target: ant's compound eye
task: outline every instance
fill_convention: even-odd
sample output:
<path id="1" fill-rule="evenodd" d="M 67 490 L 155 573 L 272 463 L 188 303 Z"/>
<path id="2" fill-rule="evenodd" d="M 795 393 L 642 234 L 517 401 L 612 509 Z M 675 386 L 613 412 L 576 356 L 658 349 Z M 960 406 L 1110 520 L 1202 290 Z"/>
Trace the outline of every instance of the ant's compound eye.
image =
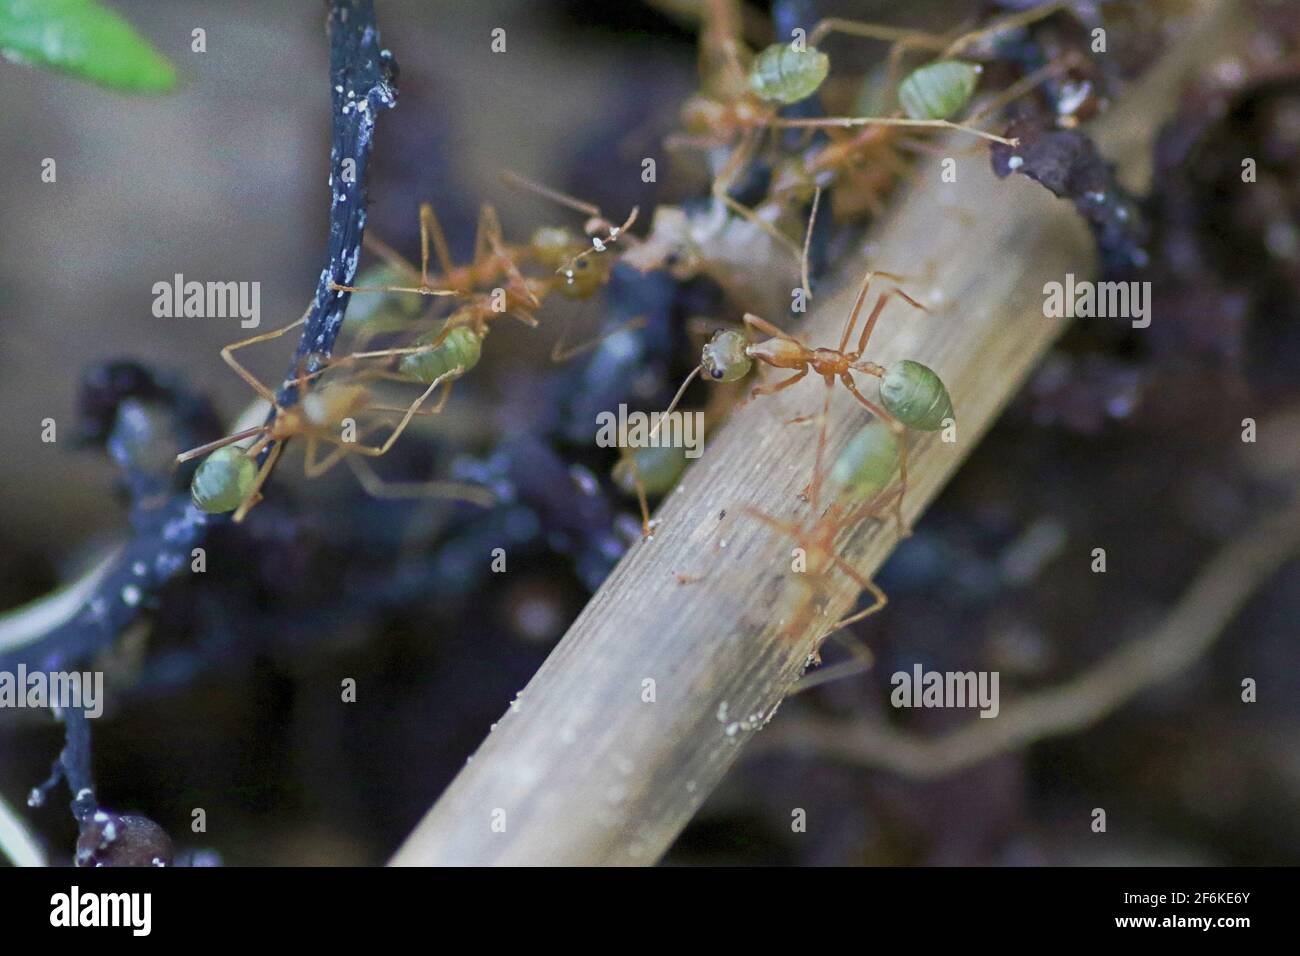
<path id="1" fill-rule="evenodd" d="M 717 380 L 721 380 L 723 378 L 724 374 L 722 370 L 718 368 L 712 368 L 710 372 L 711 377 Z"/>

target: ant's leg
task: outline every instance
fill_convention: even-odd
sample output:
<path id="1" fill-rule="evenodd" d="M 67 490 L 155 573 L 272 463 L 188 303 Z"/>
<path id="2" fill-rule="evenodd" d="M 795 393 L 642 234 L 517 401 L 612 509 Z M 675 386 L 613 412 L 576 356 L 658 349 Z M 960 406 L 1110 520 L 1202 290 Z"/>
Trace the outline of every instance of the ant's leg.
<path id="1" fill-rule="evenodd" d="M 308 434 L 306 441 L 306 448 L 304 458 L 304 473 L 307 478 L 313 479 L 321 476 L 330 470 L 346 455 L 348 445 L 340 444 L 334 448 L 323 458 L 317 459 L 317 453 L 320 442 L 315 435 Z"/>
<path id="2" fill-rule="evenodd" d="M 262 500 L 261 489 L 269 477 L 284 447 L 284 441 L 280 441 L 274 445 L 262 466 L 259 470 L 253 485 L 232 518 L 235 523 L 241 523 L 252 508 Z"/>
<path id="3" fill-rule="evenodd" d="M 1004 31 L 1021 28 L 1043 19 L 1070 6 L 1068 0 L 1057 0 L 1057 2 L 1046 3 L 997 19 L 981 28 L 958 36 L 941 49 L 936 58 L 942 60 L 953 58 L 966 48 L 985 38 L 994 36 Z M 908 49 L 934 48 L 917 38 L 909 37 L 897 42 L 889 53 L 886 91 L 891 97 L 897 88 L 902 59 Z"/>
<path id="4" fill-rule="evenodd" d="M 355 443 L 329 438 L 323 439 L 313 434 L 308 434 L 304 462 L 304 473 L 307 478 L 312 479 L 320 477 L 329 471 L 348 455 L 348 452 L 356 447 Z M 322 440 L 329 442 L 335 445 L 322 459 L 317 457 L 319 446 Z M 362 436 L 373 430 L 375 426 L 369 426 L 361 432 Z"/>
<path id="5" fill-rule="evenodd" d="M 1011 103 L 1083 62 L 1084 58 L 1076 52 L 1072 52 L 1022 77 L 987 101 L 967 116 L 967 122 L 972 123 L 978 122 L 986 117 L 995 115 Z"/>
<path id="6" fill-rule="evenodd" d="M 372 250 L 382 259 L 399 272 L 409 276 L 413 279 L 419 278 L 419 273 L 416 267 L 408 260 L 387 243 L 380 239 L 368 230 L 363 239 L 363 246 Z"/>
<path id="7" fill-rule="evenodd" d="M 694 4 L 699 19 L 697 65 L 702 89 L 735 89 L 744 85 L 746 70 L 741 60 L 741 52 L 744 48 L 745 5 L 734 0 L 706 0 Z"/>
<path id="8" fill-rule="evenodd" d="M 853 635 L 840 634 L 838 638 L 839 642 L 849 653 L 854 658 L 853 662 L 859 672 L 869 670 L 874 663 L 875 656 L 870 647 Z"/>
<path id="9" fill-rule="evenodd" d="M 496 503 L 496 497 L 488 490 L 472 483 L 441 480 L 434 480 L 423 482 L 390 482 L 380 477 L 366 459 L 348 455 L 345 460 L 353 471 L 366 493 L 375 498 L 402 499 L 437 497 L 463 501 L 489 508 Z"/>
<path id="10" fill-rule="evenodd" d="M 930 41 L 930 37 L 917 35 L 903 38 L 891 46 L 886 62 L 885 83 L 883 93 L 883 102 L 893 102 L 896 98 L 904 59 L 909 52 L 915 50 L 927 50 L 933 52 L 937 49 Z"/>
<path id="11" fill-rule="evenodd" d="M 368 232 L 362 241 L 399 272 L 420 280 L 419 286 L 352 286 L 331 282 L 330 286 L 333 291 L 372 293 L 389 293 L 400 292 L 439 296 L 460 294 L 458 290 L 436 290 L 431 287 L 428 274 L 429 247 L 431 237 L 445 275 L 449 279 L 453 269 L 445 237 L 435 214 L 430 204 L 421 204 L 419 216 L 421 231 L 421 265 L 418 269 L 386 243 Z"/>
<path id="12" fill-rule="evenodd" d="M 429 203 L 422 203 L 419 208 L 419 215 L 421 238 L 421 284 L 425 287 L 429 286 L 428 266 L 430 241 L 431 242 L 443 276 L 449 280 L 454 269 L 447 241 L 433 206 Z"/>
<path id="13" fill-rule="evenodd" d="M 176 464 L 181 464 L 195 458 L 205 456 L 211 452 L 249 437 L 265 432 L 266 425 L 258 425 L 226 436 L 222 438 L 191 449 L 176 456 Z"/>
<path id="14" fill-rule="evenodd" d="M 512 318 L 530 328 L 536 328 L 540 323 L 531 312 L 517 306 L 504 313 L 492 313 Z M 483 332 L 486 328 L 486 319 L 480 319 L 476 326 Z"/>
<path id="15" fill-rule="evenodd" d="M 554 345 L 551 351 L 550 358 L 552 362 L 559 363 L 564 362 L 595 348 L 606 339 L 625 331 L 635 330 L 644 327 L 648 320 L 643 316 L 636 317 L 620 324 L 612 330 L 603 333 L 579 345 L 565 347 L 564 343 L 569 331 L 570 323 L 569 317 L 566 313 L 560 337 Z"/>
<path id="16" fill-rule="evenodd" d="M 829 410 L 833 386 L 827 384 L 820 419 L 820 424 L 813 479 L 810 485 L 810 498 L 815 518 L 820 516 L 820 500 L 823 477 L 823 462 L 827 438 Z"/>
<path id="17" fill-rule="evenodd" d="M 646 490 L 640 476 L 638 467 L 634 456 L 626 446 L 620 445 L 619 451 L 621 457 L 627 464 L 634 486 L 642 518 L 642 527 L 643 541 L 649 540 L 652 536 L 652 523 L 650 515 Z"/>
<path id="18" fill-rule="evenodd" d="M 767 125 L 782 129 L 817 129 L 828 127 L 846 129 L 856 126 L 899 126 L 911 129 L 951 129 L 1007 146 L 1020 146 L 1020 141 L 950 120 L 940 119 L 912 119 L 902 116 L 828 116 L 807 118 L 778 116 L 767 120 Z"/>
<path id="19" fill-rule="evenodd" d="M 978 142 L 954 150 L 949 146 L 912 138 L 900 138 L 892 144 L 897 152 L 907 150 L 918 155 L 932 157 L 975 157 L 983 154 L 984 146 Z M 890 169 L 900 179 L 909 178 L 914 185 L 924 181 L 930 174 L 928 170 L 909 167 L 901 160 L 897 160 L 897 165 L 890 165 Z M 883 157 L 886 153 L 882 152 L 881 165 L 887 165 Z"/>
<path id="20" fill-rule="evenodd" d="M 407 411 L 407 406 L 371 405 L 365 410 L 375 412 L 389 412 L 403 414 Z M 419 416 L 432 416 L 440 413 L 441 407 L 445 402 L 445 389 L 444 394 L 435 405 L 427 409 L 423 408 L 418 409 L 415 414 Z M 402 381 L 409 383 L 410 379 L 399 379 Z"/>
<path id="21" fill-rule="evenodd" d="M 369 405 L 366 411 L 394 412 L 403 415 L 411 414 L 426 417 L 440 414 L 448 401 L 455 379 L 444 376 L 443 390 L 437 402 L 429 408 L 416 407 L 412 413 L 412 406 Z M 410 384 L 411 379 L 397 376 L 393 380 Z"/>
<path id="22" fill-rule="evenodd" d="M 475 233 L 475 244 L 471 270 L 480 267 L 494 256 L 506 279 L 506 287 L 520 297 L 532 308 L 540 307 L 541 302 L 531 288 L 515 261 L 515 257 L 505 243 L 503 230 L 496 210 L 491 204 L 485 203 L 481 205 Z M 527 314 L 515 317 L 534 327 L 537 321 Z"/>
<path id="23" fill-rule="evenodd" d="M 356 454 L 372 457 L 379 457 L 387 453 L 415 417 L 420 407 L 439 386 L 446 383 L 447 387 L 434 409 L 440 412 L 450 393 L 451 380 L 459 376 L 459 370 L 455 370 L 435 379 L 414 401 L 406 410 L 400 422 L 380 446 L 351 446 L 352 451 Z"/>
<path id="24" fill-rule="evenodd" d="M 1069 0 L 1055 0 L 1055 2 L 1045 3 L 995 20 L 984 27 L 959 36 L 944 48 L 940 58 L 947 59 L 956 55 L 963 49 L 972 45 L 978 41 L 1005 31 L 1030 25 L 1070 6 Z"/>
<path id="25" fill-rule="evenodd" d="M 460 291 L 453 289 L 435 289 L 424 285 L 418 286 L 349 286 L 331 282 L 330 286 L 331 290 L 352 293 L 405 293 L 418 294 L 426 296 L 441 297 L 460 296 Z"/>
<path id="26" fill-rule="evenodd" d="M 332 357 L 324 362 L 321 366 L 313 371 L 304 373 L 297 379 L 300 390 L 313 380 L 329 372 L 352 367 L 362 364 L 369 360 L 375 360 L 402 355 L 425 353 L 433 350 L 434 345 L 399 347 L 370 351 L 357 351 L 344 356 Z M 386 376 L 381 368 L 366 368 L 356 373 L 359 379 L 391 377 L 404 381 L 410 381 L 392 373 Z"/>
<path id="27" fill-rule="evenodd" d="M 870 579 L 861 574 L 838 555 L 831 555 L 836 567 L 853 580 L 862 590 L 870 592 L 874 600 L 868 608 L 842 619 L 834 624 L 828 632 L 823 636 L 823 640 L 832 633 L 859 621 L 883 609 L 888 602 L 888 598 L 884 591 Z"/>
<path id="28" fill-rule="evenodd" d="M 876 661 L 869 647 L 856 638 L 846 638 L 836 634 L 828 633 L 826 639 L 834 637 L 853 655 L 851 660 L 832 665 L 821 666 L 816 671 L 806 674 L 798 680 L 787 696 L 793 696 L 831 682 L 855 676 L 870 671 Z"/>
<path id="29" fill-rule="evenodd" d="M 896 295 L 918 310 L 928 313 L 928 309 L 922 304 L 900 289 L 892 288 L 879 296 L 867 320 L 853 356 L 855 360 L 865 349 L 877 321 L 889 299 Z M 843 342 L 840 349 L 843 350 Z"/>
<path id="30" fill-rule="evenodd" d="M 745 130 L 726 163 L 713 180 L 712 195 L 728 209 L 759 228 L 796 258 L 799 258 L 799 247 L 772 224 L 761 218 L 752 210 L 730 196 L 729 191 L 735 179 L 748 164 L 760 141 L 761 130 Z"/>
<path id="31" fill-rule="evenodd" d="M 430 408 L 430 414 L 437 414 L 441 413 L 448 401 L 457 375 L 445 380 L 443 391 L 438 401 Z"/>
<path id="32" fill-rule="evenodd" d="M 816 185 L 812 202 L 800 259 L 801 265 L 801 282 L 805 297 L 812 299 L 811 295 L 809 271 L 809 254 L 813 232 L 817 214 L 819 208 L 822 189 Z"/>
<path id="33" fill-rule="evenodd" d="M 768 395 L 777 393 L 793 385 L 808 375 L 808 368 L 804 367 L 789 378 L 780 381 L 772 385 L 756 386 L 742 404 L 746 404 L 761 395 Z"/>
<path id="34" fill-rule="evenodd" d="M 430 415 L 439 413 L 450 394 L 452 380 L 448 380 L 442 396 L 434 408 L 425 410 L 418 408 L 440 382 L 436 381 L 409 407 L 404 409 L 375 406 L 370 410 L 404 411 L 404 417 L 389 438 L 380 446 L 367 446 L 332 438 L 325 439 L 336 446 L 324 458 L 316 459 L 317 437 L 309 434 L 305 464 L 305 472 L 309 478 L 319 477 L 335 466 L 340 460 L 347 459 L 364 486 L 377 497 L 418 497 L 407 489 L 408 483 L 386 483 L 366 465 L 366 469 L 375 486 L 390 485 L 394 490 L 386 495 L 367 485 L 367 480 L 358 469 L 359 460 L 349 457 L 349 453 L 369 457 L 377 457 L 387 452 L 415 414 Z M 415 483 L 420 487 L 444 486 L 448 489 L 460 489 L 460 493 L 450 495 L 487 506 L 495 502 L 495 497 L 481 490 L 463 491 L 477 486 L 456 482 Z"/>
<path id="35" fill-rule="evenodd" d="M 735 179 L 747 165 L 760 142 L 758 129 L 748 129 L 743 131 L 722 168 L 714 177 L 711 190 L 712 195 L 721 200 L 726 197 Z"/>
<path id="36" fill-rule="evenodd" d="M 948 41 L 945 37 L 916 30 L 875 23 L 839 18 L 825 18 L 817 23 L 808 34 L 808 45 L 816 47 L 830 34 L 837 33 L 862 38 L 879 40 L 895 44 L 906 42 L 919 48 L 928 48 L 941 51 Z"/>
<path id="37" fill-rule="evenodd" d="M 502 228 L 495 209 L 490 203 L 483 203 L 480 207 L 478 219 L 476 224 L 474 248 L 472 262 L 477 265 L 483 262 L 489 254 L 495 251 L 494 247 L 502 242 Z"/>
<path id="38" fill-rule="evenodd" d="M 753 328 L 766 335 L 772 337 L 780 338 L 803 346 L 803 343 L 793 336 L 764 319 L 751 313 L 746 313 L 742 320 L 747 328 Z"/>
<path id="39" fill-rule="evenodd" d="M 760 522 L 777 531 L 797 539 L 800 537 L 803 529 L 797 524 L 790 522 L 784 522 L 750 506 L 744 506 L 741 510 L 744 514 Z"/>
<path id="40" fill-rule="evenodd" d="M 1069 6 L 1065 1 L 1044 4 L 996 20 L 982 28 L 958 36 L 950 40 L 946 37 L 914 30 L 838 18 L 829 18 L 817 23 L 809 34 L 809 43 L 817 47 L 829 34 L 836 33 L 890 42 L 890 48 L 887 90 L 893 91 L 902 58 L 910 50 L 928 50 L 937 53 L 939 59 L 948 59 L 979 40 L 1003 31 L 1029 25 Z"/>
<path id="41" fill-rule="evenodd" d="M 884 409 L 866 398 L 857 387 L 851 375 L 845 373 L 840 379 L 846 387 L 873 415 L 885 421 L 896 434 L 906 429 L 896 418 Z"/>
<path id="42" fill-rule="evenodd" d="M 836 33 L 868 39 L 880 40 L 890 43 L 890 50 L 887 62 L 885 93 L 892 98 L 903 58 L 909 50 L 927 50 L 938 53 L 949 43 L 948 37 L 916 30 L 841 18 L 826 18 L 816 24 L 809 34 L 808 43 L 816 48 L 829 34 Z"/>
<path id="43" fill-rule="evenodd" d="M 684 149 L 704 151 L 723 147 L 727 145 L 727 141 L 714 136 L 704 135 L 690 135 L 679 133 L 669 133 L 663 140 L 664 147 L 671 152 Z"/>
<path id="44" fill-rule="evenodd" d="M 505 244 L 503 230 L 495 208 L 485 202 L 481 207 L 479 221 L 477 229 L 473 265 L 479 266 L 491 257 L 495 257 L 506 277 L 506 287 L 525 300 L 529 307 L 538 308 L 541 302 L 531 288 L 515 261 L 514 256 Z M 530 324 L 535 325 L 536 321 L 532 320 Z"/>
<path id="45" fill-rule="evenodd" d="M 592 204 L 587 203 L 565 193 L 537 183 L 511 171 L 507 171 L 502 174 L 502 179 L 510 184 L 533 192 L 538 195 L 585 215 L 589 218 L 595 218 L 600 216 L 600 208 Z"/>
<path id="46" fill-rule="evenodd" d="M 755 211 L 744 205 L 724 191 L 715 193 L 717 199 L 721 202 L 730 210 L 758 227 L 793 256 L 797 259 L 800 255 L 800 250 L 797 245 L 770 222 L 761 218 Z"/>
<path id="47" fill-rule="evenodd" d="M 876 273 L 872 270 L 868 270 L 865 276 L 852 309 L 844 327 L 838 348 L 839 352 L 843 353 L 852 334 L 869 291 L 870 285 Z"/>
<path id="48" fill-rule="evenodd" d="M 275 393 L 259 380 L 233 356 L 233 351 L 277 338 L 306 322 L 311 310 L 310 305 L 299 319 L 279 329 L 264 333 L 227 345 L 220 350 L 223 361 L 261 397 L 275 405 Z"/>

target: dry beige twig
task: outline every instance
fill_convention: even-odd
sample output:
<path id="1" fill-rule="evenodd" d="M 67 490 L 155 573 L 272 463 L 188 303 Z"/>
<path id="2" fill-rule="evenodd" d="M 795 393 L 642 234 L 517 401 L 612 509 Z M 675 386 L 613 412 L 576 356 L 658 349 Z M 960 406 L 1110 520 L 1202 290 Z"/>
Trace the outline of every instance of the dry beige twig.
<path id="1" fill-rule="evenodd" d="M 746 505 L 786 519 L 801 514 L 797 495 L 811 477 L 815 429 L 780 424 L 820 407 L 823 386 L 813 378 L 786 392 L 753 402 L 727 421 L 660 511 L 661 531 L 621 562 L 467 765 L 392 860 L 396 864 L 647 864 L 658 859 L 735 759 L 743 743 L 766 723 L 799 676 L 826 626 L 854 603 L 858 589 L 840 578 L 822 592 L 823 615 L 793 637 L 784 632 L 808 584 L 790 571 L 791 541 L 741 513 Z M 907 356 L 934 367 L 948 384 L 958 413 L 958 441 L 945 445 L 934 434 L 915 442 L 905 515 L 914 522 L 959 466 L 1066 323 L 1043 315 L 1043 283 L 1095 272 L 1092 241 L 1070 207 L 1020 176 L 996 182 L 985 158 L 958 159 L 958 183 L 942 184 L 936 164 L 859 257 L 852 255 L 798 332 L 812 345 L 835 344 L 864 271 L 869 265 L 917 277 L 907 285 L 934 310 L 927 318 L 889 311 L 872 341 L 869 356 L 883 364 Z M 1095 135 L 1104 152 L 1123 166 L 1141 165 L 1187 71 L 1227 42 L 1230 3 L 1205 0 L 1202 12 L 1216 11 L 1122 102 Z M 877 569 L 895 545 L 892 529 L 872 525 L 851 536 L 843 555 L 865 574 Z M 832 455 L 862 421 L 862 409 L 846 395 L 836 395 L 830 430 Z"/>

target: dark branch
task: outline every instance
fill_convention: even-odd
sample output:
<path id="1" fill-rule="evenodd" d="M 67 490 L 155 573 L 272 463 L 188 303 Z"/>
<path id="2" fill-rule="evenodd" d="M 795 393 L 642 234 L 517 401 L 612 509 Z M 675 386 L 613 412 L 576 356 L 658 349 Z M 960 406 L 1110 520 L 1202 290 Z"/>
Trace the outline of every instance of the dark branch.
<path id="1" fill-rule="evenodd" d="M 66 668 L 107 646 L 146 609 L 155 605 L 162 587 L 189 568 L 192 550 L 203 542 L 210 526 L 227 519 L 203 514 L 190 501 L 187 470 L 174 473 L 169 458 L 192 443 L 185 439 L 198 427 L 204 404 L 175 383 L 163 383 L 138 366 L 120 363 L 94 371 L 83 386 L 82 411 L 92 419 L 86 436 L 103 441 L 121 468 L 131 499 L 131 538 L 115 558 L 76 615 L 35 640 L 0 655 L 0 666 L 21 661 L 50 670 Z M 372 0 L 334 0 L 329 4 L 330 80 L 332 102 L 331 209 L 327 257 L 290 372 L 290 380 L 303 367 L 312 372 L 331 354 L 350 296 L 330 290 L 331 282 L 350 284 L 355 274 L 366 221 L 366 172 L 377 110 L 394 107 L 396 66 L 390 53 L 381 48 Z M 66 743 L 49 781 L 36 791 L 36 801 L 63 778 L 74 795 L 73 812 L 80 822 L 94 809 L 89 725 L 83 713 L 65 713 Z M 164 458 L 140 454 L 140 448 L 178 437 Z M 283 407 L 299 399 L 293 382 L 288 380 L 277 398 Z"/>
<path id="2" fill-rule="evenodd" d="M 331 284 L 350 285 L 355 277 L 366 221 L 367 196 L 366 175 L 377 111 L 395 106 L 397 66 L 390 52 L 381 48 L 372 0 L 336 0 L 331 6 L 328 22 L 331 52 L 330 80 L 333 109 L 333 130 L 331 156 L 331 207 L 327 262 L 320 276 L 312 307 L 278 400 L 282 406 L 294 403 L 298 396 L 293 380 L 303 362 L 307 371 L 314 371 L 331 355 L 351 294 L 331 290 Z"/>

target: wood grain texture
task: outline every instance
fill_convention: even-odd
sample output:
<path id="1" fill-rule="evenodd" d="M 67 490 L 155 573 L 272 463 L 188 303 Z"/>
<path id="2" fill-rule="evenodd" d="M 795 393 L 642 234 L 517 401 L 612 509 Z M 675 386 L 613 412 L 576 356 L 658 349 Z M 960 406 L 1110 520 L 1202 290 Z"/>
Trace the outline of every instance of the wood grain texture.
<path id="1" fill-rule="evenodd" d="M 398 864 L 652 864 L 661 856 L 735 759 L 743 744 L 773 717 L 827 627 L 853 605 L 858 589 L 838 574 L 815 591 L 822 613 L 795 637 L 784 633 L 811 583 L 790 570 L 792 541 L 741 512 L 746 504 L 782 519 L 806 520 L 809 507 L 797 497 L 811 477 L 817 429 L 782 422 L 819 410 L 826 386 L 812 376 L 785 392 L 753 401 L 720 427 L 659 513 L 658 535 L 629 552 L 392 862 Z M 936 163 L 859 250 L 822 287 L 799 333 L 810 345 L 835 345 L 866 267 L 905 273 L 907 288 L 933 309 L 922 316 L 895 302 L 886 309 L 867 354 L 879 363 L 909 357 L 937 369 L 951 390 L 959 426 L 955 444 L 913 435 L 913 474 L 904 509 L 909 521 L 918 520 L 1066 324 L 1043 316 L 1043 283 L 1094 274 L 1093 242 L 1069 205 L 1023 177 L 995 180 L 985 151 L 960 157 L 967 140 L 955 140 L 959 181 L 944 185 Z M 1108 117 L 1096 136 L 1103 152 L 1123 165 L 1140 163 L 1177 92 L 1177 79 L 1225 32 L 1204 23 Z M 848 536 L 842 553 L 857 569 L 871 574 L 896 546 L 892 525 L 866 521 Z M 865 419 L 865 411 L 838 385 L 830 421 L 832 454 Z M 642 702 L 644 681 L 655 681 L 655 702 Z M 861 387 L 873 398 L 876 385 L 864 376 Z M 1204 9 L 1226 16 L 1225 5 L 1208 3 Z"/>

